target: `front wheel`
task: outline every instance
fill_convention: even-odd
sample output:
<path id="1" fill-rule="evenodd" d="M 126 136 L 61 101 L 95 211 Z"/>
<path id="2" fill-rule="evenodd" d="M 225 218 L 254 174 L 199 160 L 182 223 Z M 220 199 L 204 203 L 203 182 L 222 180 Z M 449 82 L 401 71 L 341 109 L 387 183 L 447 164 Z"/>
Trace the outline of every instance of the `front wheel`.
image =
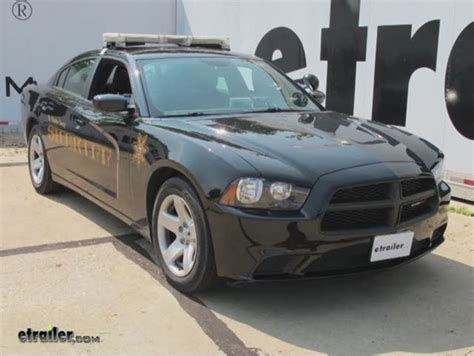
<path id="1" fill-rule="evenodd" d="M 153 213 L 153 244 L 161 266 L 169 283 L 182 292 L 191 293 L 208 289 L 217 281 L 212 243 L 205 214 L 198 197 L 191 186 L 181 178 L 171 178 L 163 184 L 156 198 Z"/>
<path id="2" fill-rule="evenodd" d="M 36 191 L 41 194 L 49 194 L 54 192 L 57 188 L 57 184 L 52 180 L 52 176 L 43 141 L 38 125 L 35 125 L 31 130 L 28 141 L 28 162 L 31 181 Z"/>

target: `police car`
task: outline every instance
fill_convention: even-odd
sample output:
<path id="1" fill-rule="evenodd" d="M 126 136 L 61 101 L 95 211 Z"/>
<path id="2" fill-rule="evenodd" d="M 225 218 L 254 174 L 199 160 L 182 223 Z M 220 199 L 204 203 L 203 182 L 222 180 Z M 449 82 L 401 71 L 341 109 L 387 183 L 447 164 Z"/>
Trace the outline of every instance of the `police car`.
<path id="1" fill-rule="evenodd" d="M 291 278 L 306 278 L 390 267 L 413 260 L 443 243 L 451 188 L 441 179 L 444 155 L 433 144 L 401 129 L 327 110 L 323 106 L 313 76 L 306 77 L 311 90 L 302 87 L 271 64 L 253 56 L 233 53 L 226 38 L 129 34 L 104 34 L 104 48 L 80 54 L 59 68 L 47 84 L 26 86 L 21 98 L 23 124 L 28 146 L 29 169 L 32 183 L 38 194 L 51 194 L 62 184 L 91 200 L 125 222 L 149 240 L 170 283 L 181 291 L 192 292 L 208 288 L 220 279 L 249 280 Z"/>

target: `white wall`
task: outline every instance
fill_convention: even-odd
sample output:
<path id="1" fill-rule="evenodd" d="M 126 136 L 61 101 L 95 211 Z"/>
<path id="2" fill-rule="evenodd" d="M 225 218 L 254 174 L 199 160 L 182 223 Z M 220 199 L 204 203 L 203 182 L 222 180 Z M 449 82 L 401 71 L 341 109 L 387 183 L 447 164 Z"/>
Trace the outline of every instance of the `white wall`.
<path id="1" fill-rule="evenodd" d="M 28 20 L 18 20 L 11 12 L 16 0 L 0 0 L 0 121 L 8 121 L 11 125 L 19 122 L 19 94 L 12 88 L 10 97 L 6 97 L 5 78 L 10 76 L 20 87 L 30 75 L 39 82 L 47 81 L 54 72 L 64 63 L 81 52 L 102 47 L 102 33 L 107 32 L 168 33 L 174 33 L 176 28 L 175 0 L 83 0 L 79 1 L 65 0 L 28 0 L 34 11 Z"/>
<path id="2" fill-rule="evenodd" d="M 169 33 L 230 36 L 232 50 L 250 53 L 254 53 L 259 42 L 268 31 L 276 27 L 284 26 L 293 30 L 303 43 L 307 64 L 306 68 L 290 73 L 296 79 L 308 72 L 318 74 L 323 92 L 327 87 L 327 61 L 321 60 L 322 29 L 330 27 L 331 0 L 108 0 L 0 0 L 0 120 L 15 124 L 19 121 L 19 94 L 10 86 L 10 96 L 6 96 L 6 77 L 11 77 L 20 88 L 30 76 L 40 82 L 48 80 L 50 76 L 61 64 L 82 51 L 101 47 L 101 33 L 109 32 Z M 474 141 L 461 135 L 449 118 L 444 99 L 444 81 L 449 54 L 458 35 L 474 19 L 473 0 L 361 0 L 358 24 L 367 27 L 366 53 L 365 60 L 357 62 L 354 101 L 354 115 L 371 118 L 372 114 L 376 47 L 379 27 L 385 25 L 411 25 L 412 35 L 424 24 L 433 20 L 439 20 L 439 29 L 436 70 L 422 68 L 415 71 L 410 78 L 407 103 L 406 124 L 407 130 L 419 135 L 439 146 L 447 155 L 447 169 L 474 176 Z M 34 11 L 29 19 L 23 21 L 13 17 L 12 8 L 19 1 L 28 1 Z"/>
<path id="3" fill-rule="evenodd" d="M 420 68 L 412 74 L 409 83 L 406 119 L 406 129 L 436 144 L 445 152 L 447 169 L 474 176 L 474 141 L 462 135 L 453 125 L 448 115 L 444 98 L 445 92 L 444 82 L 449 54 L 457 37 L 464 28 L 474 20 L 473 1 L 467 0 L 361 0 L 360 7 L 359 26 L 367 26 L 366 59 L 357 63 L 355 89 L 354 115 L 371 119 L 372 113 L 375 64 L 378 27 L 384 25 L 412 25 L 412 35 L 424 24 L 433 20 L 439 20 L 438 46 L 435 71 L 427 68 Z M 235 51 L 254 53 L 259 42 L 266 33 L 274 28 L 282 26 L 292 29 L 303 43 L 307 62 L 307 68 L 290 73 L 293 78 L 299 78 L 307 72 L 315 73 L 320 78 L 320 87 L 324 92 L 327 84 L 327 62 L 320 59 L 321 53 L 321 30 L 330 26 L 331 0 L 259 0 L 255 1 L 235 0 L 222 1 L 210 0 L 178 0 L 177 12 L 178 34 L 210 34 L 231 37 L 231 48 Z M 470 120 L 474 120 L 473 112 Z"/>

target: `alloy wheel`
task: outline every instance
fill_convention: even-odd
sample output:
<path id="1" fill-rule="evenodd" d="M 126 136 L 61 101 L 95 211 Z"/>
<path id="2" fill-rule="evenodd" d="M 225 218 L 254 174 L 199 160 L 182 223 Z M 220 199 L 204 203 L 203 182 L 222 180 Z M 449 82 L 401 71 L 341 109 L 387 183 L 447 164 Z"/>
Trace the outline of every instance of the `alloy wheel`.
<path id="1" fill-rule="evenodd" d="M 40 186 L 43 181 L 45 170 L 44 152 L 42 143 L 39 135 L 35 134 L 31 138 L 29 150 L 29 160 L 31 175 L 35 186 Z"/>
<path id="2" fill-rule="evenodd" d="M 158 216 L 157 228 L 159 247 L 164 261 L 169 271 L 179 277 L 184 277 L 190 273 L 195 263 L 197 254 L 197 235 L 193 217 L 190 208 L 184 199 L 178 195 L 174 194 L 170 194 L 165 198 L 161 204 Z"/>

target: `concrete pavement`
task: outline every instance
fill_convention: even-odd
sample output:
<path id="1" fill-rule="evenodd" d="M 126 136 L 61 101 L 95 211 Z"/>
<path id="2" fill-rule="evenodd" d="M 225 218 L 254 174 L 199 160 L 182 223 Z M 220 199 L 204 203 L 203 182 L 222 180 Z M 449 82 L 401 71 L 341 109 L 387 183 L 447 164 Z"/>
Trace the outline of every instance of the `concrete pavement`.
<path id="1" fill-rule="evenodd" d="M 265 283 L 238 287 L 225 286 L 209 292 L 191 297 L 180 294 L 168 286 L 159 269 L 148 259 L 146 242 L 118 220 L 78 195 L 67 190 L 57 195 L 44 197 L 35 193 L 29 181 L 25 149 L 0 149 L 0 298 L 0 354 L 36 353 L 67 354 L 88 353 L 111 354 L 271 354 L 342 354 L 346 355 L 400 353 L 466 354 L 474 350 L 474 245 L 473 240 L 474 218 L 451 213 L 447 242 L 432 254 L 412 264 L 385 272 L 302 282 Z M 19 343 L 18 331 L 28 329 L 45 330 L 49 324 L 82 335 L 99 336 L 102 342 L 89 344 L 39 343 Z"/>

